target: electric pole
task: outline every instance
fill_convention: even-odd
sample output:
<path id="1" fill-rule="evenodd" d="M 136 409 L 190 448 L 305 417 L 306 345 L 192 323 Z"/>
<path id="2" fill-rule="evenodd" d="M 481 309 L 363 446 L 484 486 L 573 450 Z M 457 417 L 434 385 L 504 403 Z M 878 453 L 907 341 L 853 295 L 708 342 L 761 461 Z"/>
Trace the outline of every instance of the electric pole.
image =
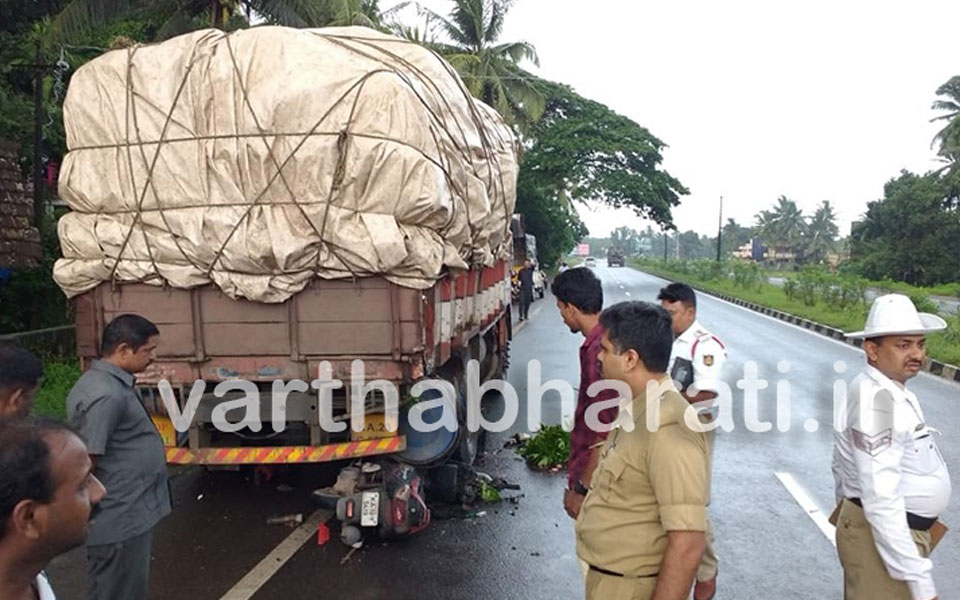
<path id="1" fill-rule="evenodd" d="M 717 252 L 717 262 L 721 262 L 721 243 L 722 237 L 723 199 L 723 195 L 720 198 L 720 205 L 718 227 Z"/>
<path id="2" fill-rule="evenodd" d="M 43 103 L 43 79 L 46 65 L 42 65 L 42 42 L 38 38 L 36 50 L 35 94 L 34 135 L 33 179 L 34 225 L 40 229 L 44 211 L 44 192 L 42 180 L 43 173 L 42 156 L 44 108 Z"/>

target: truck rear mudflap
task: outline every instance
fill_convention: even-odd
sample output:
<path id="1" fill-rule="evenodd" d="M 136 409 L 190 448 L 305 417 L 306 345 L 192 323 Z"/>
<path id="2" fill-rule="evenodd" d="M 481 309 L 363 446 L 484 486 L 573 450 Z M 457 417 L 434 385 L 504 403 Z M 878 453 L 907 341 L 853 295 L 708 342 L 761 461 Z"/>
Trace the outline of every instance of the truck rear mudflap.
<path id="1" fill-rule="evenodd" d="M 397 453 L 406 449 L 406 437 L 401 435 L 391 437 L 352 441 L 316 446 L 235 447 L 223 447 L 191 449 L 167 446 L 165 449 L 167 464 L 232 465 L 289 464 L 321 463 Z"/>

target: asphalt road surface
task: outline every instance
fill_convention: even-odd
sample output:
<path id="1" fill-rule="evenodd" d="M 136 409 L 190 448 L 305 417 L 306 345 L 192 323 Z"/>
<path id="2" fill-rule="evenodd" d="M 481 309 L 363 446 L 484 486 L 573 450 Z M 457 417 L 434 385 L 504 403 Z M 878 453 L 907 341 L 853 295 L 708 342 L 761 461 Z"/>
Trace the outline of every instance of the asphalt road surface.
<path id="1" fill-rule="evenodd" d="M 320 547 L 312 534 L 296 537 L 301 530 L 265 525 L 268 516 L 292 512 L 313 513 L 307 493 L 332 474 L 316 469 L 277 474 L 273 480 L 255 486 L 248 473 L 206 473 L 194 469 L 175 478 L 176 511 L 158 529 L 154 553 L 151 600 L 439 599 L 570 599 L 582 597 L 582 584 L 575 558 L 572 523 L 561 509 L 564 474 L 532 472 L 503 442 L 515 432 L 528 430 L 525 420 L 506 432 L 490 435 L 479 469 L 522 486 L 520 499 L 484 507 L 485 514 L 435 520 L 425 532 L 401 541 L 369 544 L 352 554 L 336 538 Z M 699 319 L 726 343 L 730 355 L 724 375 L 734 392 L 734 431 L 719 433 L 715 451 L 712 515 L 716 529 L 720 568 L 718 600 L 787 599 L 839 600 L 842 596 L 841 572 L 826 517 L 833 509 L 833 483 L 830 468 L 834 380 L 854 377 L 863 360 L 860 350 L 701 294 Z M 540 360 L 543 380 L 562 378 L 576 386 L 579 375 L 577 352 L 582 337 L 568 333 L 550 296 L 533 304 L 532 317 L 514 336 L 508 380 L 519 391 L 523 416 L 528 360 Z M 909 384 L 921 399 L 929 423 L 943 432 L 939 446 L 954 474 L 960 473 L 960 419 L 956 412 L 960 386 L 923 373 Z M 606 305 L 630 299 L 653 300 L 664 281 L 632 269 L 596 267 L 605 287 Z M 769 433 L 753 433 L 744 428 L 743 393 L 736 386 L 748 361 L 756 363 L 760 377 L 771 381 L 759 397 L 759 418 L 775 424 Z M 947 535 L 934 554 L 935 578 L 944 600 L 960 596 L 960 534 Z M 81 600 L 85 586 L 82 549 L 57 559 L 48 571 L 61 600 Z M 791 387 L 790 431 L 780 433 L 776 425 L 776 381 L 787 380 Z M 545 395 L 542 419 L 549 424 L 563 421 L 558 394 Z M 955 499 L 943 520 L 960 525 L 960 503 Z M 488 418 L 499 416 L 500 399 L 491 399 Z M 842 376 L 833 369 L 838 360 L 850 365 Z M 779 361 L 790 363 L 787 374 L 777 371 Z M 284 493 L 276 489 L 282 483 L 294 488 Z"/>

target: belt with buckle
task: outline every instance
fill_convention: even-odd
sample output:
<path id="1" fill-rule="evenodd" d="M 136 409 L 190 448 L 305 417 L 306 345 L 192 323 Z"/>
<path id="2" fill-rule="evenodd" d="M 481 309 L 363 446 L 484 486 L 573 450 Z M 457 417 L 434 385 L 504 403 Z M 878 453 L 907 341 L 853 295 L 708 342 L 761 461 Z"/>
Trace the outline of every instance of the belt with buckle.
<path id="1" fill-rule="evenodd" d="M 938 518 L 923 517 L 907 511 L 906 515 L 908 526 L 912 529 L 918 531 L 928 531 L 937 522 Z M 860 498 L 847 498 L 853 503 L 862 509 L 862 502 Z"/>
<path id="2" fill-rule="evenodd" d="M 596 572 L 606 575 L 611 576 L 625 578 L 648 578 L 657 577 L 660 573 L 656 573 L 647 575 L 627 575 L 620 573 L 615 572 L 592 565 L 589 565 L 589 569 Z"/>

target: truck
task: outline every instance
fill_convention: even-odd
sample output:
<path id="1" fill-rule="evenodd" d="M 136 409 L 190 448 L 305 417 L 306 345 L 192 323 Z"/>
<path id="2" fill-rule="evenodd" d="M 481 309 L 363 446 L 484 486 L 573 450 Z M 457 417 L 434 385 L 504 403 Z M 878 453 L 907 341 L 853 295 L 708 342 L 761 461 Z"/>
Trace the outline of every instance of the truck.
<path id="1" fill-rule="evenodd" d="M 54 268 L 54 278 L 70 299 L 76 327 L 78 357 L 85 370 L 96 356 L 105 326 L 117 315 L 136 312 L 158 325 L 160 336 L 154 365 L 136 378 L 142 401 L 164 440 L 167 463 L 223 468 L 338 462 L 390 456 L 416 468 L 437 465 L 452 457 L 469 465 L 481 450 L 482 432 L 461 427 L 421 433 L 407 421 L 408 409 L 423 399 L 411 392 L 417 383 L 432 378 L 450 383 L 458 425 L 465 423 L 468 367 L 475 360 L 480 382 L 503 376 L 508 365 L 512 266 L 510 226 L 515 200 L 518 141 L 493 109 L 473 99 L 451 67 L 432 51 L 363 27 L 308 30 L 265 27 L 229 33 L 212 30 L 196 32 L 159 44 L 109 52 L 86 64 L 72 77 L 64 108 L 69 153 L 60 174 L 60 192 L 72 210 L 61 219 L 58 229 L 63 255 Z M 363 426 L 337 432 L 320 425 L 326 410 L 336 423 L 351 423 L 351 378 L 358 368 L 364 381 L 383 380 L 399 391 L 399 423 L 388 419 L 384 391 L 363 386 Z M 344 382 L 326 400 L 311 389 L 288 391 L 283 409 L 277 409 L 276 388 L 321 378 Z M 248 412 L 234 408 L 253 385 L 259 420 L 236 422 Z M 226 430 L 216 426 L 218 413 L 237 425 Z M 138 118 L 134 141 L 124 124 Z"/>
<path id="2" fill-rule="evenodd" d="M 383 379 L 399 387 L 401 401 L 409 398 L 409 389 L 419 380 L 436 377 L 449 380 L 457 391 L 458 409 L 464 407 L 467 361 L 478 360 L 481 380 L 503 377 L 507 364 L 511 333 L 509 288 L 510 264 L 503 260 L 492 267 L 447 274 L 428 290 L 407 289 L 378 276 L 349 281 L 319 280 L 281 304 L 268 304 L 228 298 L 212 284 L 185 290 L 136 283 L 104 284 L 72 299 L 80 362 L 85 369 L 96 356 L 104 326 L 116 315 L 135 312 L 156 323 L 161 333 L 155 364 L 137 379 L 142 399 L 164 439 L 168 463 L 215 466 L 319 463 L 392 454 L 413 465 L 435 464 L 450 456 L 471 464 L 480 450 L 480 435 L 459 427 L 456 433 L 421 434 L 401 426 L 390 432 L 384 419 L 383 397 L 376 393 L 367 399 L 364 432 L 331 433 L 320 427 L 317 393 L 292 391 L 286 398 L 285 428 L 278 434 L 272 425 L 271 389 L 275 382 L 313 381 L 323 360 L 331 363 L 331 378 L 345 382 L 332 396 L 333 420 L 349 420 L 348 400 L 352 361 L 363 359 L 365 381 Z M 246 429 L 231 433 L 220 432 L 213 424 L 213 412 L 217 405 L 237 399 L 237 393 L 216 397 L 213 389 L 221 382 L 240 379 L 254 383 L 262 393 L 260 433 Z M 161 379 L 170 383 L 178 408 L 183 411 L 196 381 L 203 386 L 202 398 L 186 432 L 175 431 L 158 386 Z"/>
<path id="3" fill-rule="evenodd" d="M 608 267 L 618 266 L 623 268 L 625 265 L 625 258 L 624 254 L 620 248 L 616 246 L 612 246 L 607 249 L 607 263 Z"/>

